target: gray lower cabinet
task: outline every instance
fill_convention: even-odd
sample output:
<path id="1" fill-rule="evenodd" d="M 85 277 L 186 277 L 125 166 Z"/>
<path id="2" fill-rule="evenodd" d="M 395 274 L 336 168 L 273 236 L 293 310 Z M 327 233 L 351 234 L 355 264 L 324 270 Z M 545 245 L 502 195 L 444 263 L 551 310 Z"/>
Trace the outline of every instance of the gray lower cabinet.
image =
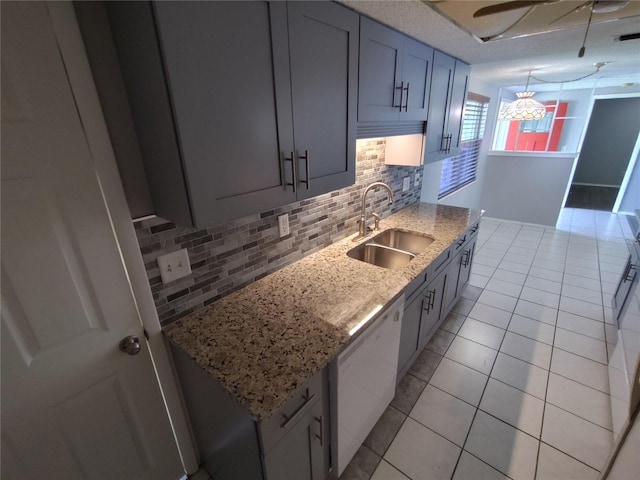
<path id="1" fill-rule="evenodd" d="M 460 299 L 469 279 L 479 224 L 475 224 L 462 235 L 446 250 L 415 280 L 405 290 L 405 295 L 408 295 L 403 316 L 399 353 L 399 358 L 397 382 L 399 382 L 414 362 L 455 304 Z"/>
<path id="2" fill-rule="evenodd" d="M 434 334 L 443 319 L 441 315 L 442 306 L 446 284 L 448 280 L 448 275 L 446 271 L 443 271 L 432 280 L 426 288 L 424 296 L 418 347 L 420 351 L 423 349 Z"/>
<path id="3" fill-rule="evenodd" d="M 411 366 L 428 341 L 433 335 L 444 318 L 441 313 L 443 299 L 448 277 L 449 252 L 448 250 L 433 262 L 419 278 L 417 290 L 415 283 L 410 284 L 405 292 L 411 295 L 405 305 L 403 316 L 399 352 L 398 372 L 397 381 L 401 379 Z"/>
<path id="4" fill-rule="evenodd" d="M 234 399 L 212 378 L 181 350 L 171 344 L 171 351 L 202 466 L 215 478 L 221 480 L 323 480 L 330 474 L 330 430 L 328 379 L 326 369 L 319 372 L 300 388 L 288 402 L 268 418 L 260 422 L 255 422 L 247 410 Z"/>
<path id="5" fill-rule="evenodd" d="M 468 65 L 439 51 L 435 51 L 432 72 L 428 119 L 426 132 L 425 163 L 429 163 L 457 155 L 460 147 L 462 116 L 466 98 L 470 69 Z"/>
<path id="6" fill-rule="evenodd" d="M 361 17 L 360 44 L 358 108 L 358 122 L 412 120 L 427 120 L 433 49 L 394 30 L 368 18 Z"/>
<path id="7" fill-rule="evenodd" d="M 445 289 L 442 314 L 446 316 L 460 298 L 464 289 L 468 284 L 470 276 L 473 258 L 475 253 L 475 246 L 477 238 L 477 234 L 479 227 L 478 223 L 470 229 L 454 243 L 453 248 L 452 259 L 449 268 L 449 280 Z"/>
<path id="8" fill-rule="evenodd" d="M 324 414 L 323 401 L 317 401 L 299 420 L 287 435 L 264 457 L 265 474 L 266 480 L 322 480 L 327 477 L 329 461 L 326 457 L 328 451 L 323 446 L 329 440 L 325 437 L 328 432 L 328 419 Z"/>
<path id="9" fill-rule="evenodd" d="M 205 227 L 354 184 L 355 179 L 355 154 L 359 17 L 356 13 L 331 2 L 167 2 L 108 2 L 108 9 L 113 36 L 157 215 L 183 225 Z"/>
<path id="10" fill-rule="evenodd" d="M 424 288 L 421 288 L 417 293 L 406 302 L 403 315 L 399 351 L 398 372 L 397 381 L 399 381 L 409 368 L 415 359 L 419 350 L 419 343 L 420 323 L 422 314 L 424 298 Z"/>

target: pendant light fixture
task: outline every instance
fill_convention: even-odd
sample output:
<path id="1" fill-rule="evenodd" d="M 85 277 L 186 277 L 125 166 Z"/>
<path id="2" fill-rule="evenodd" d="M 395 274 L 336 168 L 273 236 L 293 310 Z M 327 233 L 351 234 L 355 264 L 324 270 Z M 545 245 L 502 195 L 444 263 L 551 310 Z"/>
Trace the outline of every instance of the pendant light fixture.
<path id="1" fill-rule="evenodd" d="M 544 118 L 546 114 L 546 107 L 542 104 L 532 98 L 535 92 L 528 91 L 528 87 L 531 76 L 531 72 L 529 72 L 524 92 L 516 93 L 518 99 L 508 104 L 500 110 L 498 118 L 501 120 L 511 120 L 515 121 L 528 120 L 536 120 Z"/>

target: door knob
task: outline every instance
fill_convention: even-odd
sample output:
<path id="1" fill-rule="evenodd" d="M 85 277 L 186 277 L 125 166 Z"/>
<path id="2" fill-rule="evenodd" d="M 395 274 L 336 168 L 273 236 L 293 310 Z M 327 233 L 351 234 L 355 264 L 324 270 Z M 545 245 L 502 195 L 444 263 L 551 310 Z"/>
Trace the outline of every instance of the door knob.
<path id="1" fill-rule="evenodd" d="M 138 336 L 130 335 L 121 340 L 119 347 L 120 350 L 132 356 L 137 355 L 141 349 L 139 340 Z"/>

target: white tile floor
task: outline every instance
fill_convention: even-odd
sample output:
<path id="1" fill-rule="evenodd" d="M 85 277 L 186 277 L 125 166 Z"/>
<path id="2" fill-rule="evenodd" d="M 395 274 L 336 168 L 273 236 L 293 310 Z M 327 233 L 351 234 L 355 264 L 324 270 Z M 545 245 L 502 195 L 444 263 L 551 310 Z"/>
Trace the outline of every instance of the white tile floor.
<path id="1" fill-rule="evenodd" d="M 610 297 L 626 260 L 626 249 L 616 217 L 608 213 L 576 209 L 563 209 L 556 228 L 508 222 L 487 218 L 482 220 L 470 286 L 429 347 L 424 361 L 406 376 L 389 410 L 395 420 L 394 428 L 383 418 L 341 479 L 525 479 L 595 479 L 605 462 L 612 444 L 607 358 L 607 335 L 616 334 L 611 325 Z M 368 448 L 373 439 L 386 437 L 386 450 Z M 402 396 L 415 396 L 409 403 Z"/>

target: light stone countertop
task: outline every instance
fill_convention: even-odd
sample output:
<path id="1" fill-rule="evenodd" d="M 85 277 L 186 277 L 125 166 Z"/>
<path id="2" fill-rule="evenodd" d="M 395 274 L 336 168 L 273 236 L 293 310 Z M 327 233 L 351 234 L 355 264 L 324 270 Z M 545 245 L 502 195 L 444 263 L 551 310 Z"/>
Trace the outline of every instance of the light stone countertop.
<path id="1" fill-rule="evenodd" d="M 352 248 L 372 238 L 373 234 L 359 241 L 353 241 L 356 233 L 269 275 L 166 327 L 164 331 L 167 337 L 219 383 L 233 397 L 248 409 L 248 413 L 257 421 L 266 419 L 287 401 L 299 387 L 325 366 L 376 319 L 377 314 L 351 338 L 349 330 L 380 305 L 385 306 L 397 298 L 408 284 L 419 275 L 462 234 L 480 219 L 481 211 L 418 202 L 381 221 L 380 229 L 398 228 L 430 235 L 436 240 L 407 265 L 399 270 L 388 270 L 349 257 L 345 254 Z"/>

